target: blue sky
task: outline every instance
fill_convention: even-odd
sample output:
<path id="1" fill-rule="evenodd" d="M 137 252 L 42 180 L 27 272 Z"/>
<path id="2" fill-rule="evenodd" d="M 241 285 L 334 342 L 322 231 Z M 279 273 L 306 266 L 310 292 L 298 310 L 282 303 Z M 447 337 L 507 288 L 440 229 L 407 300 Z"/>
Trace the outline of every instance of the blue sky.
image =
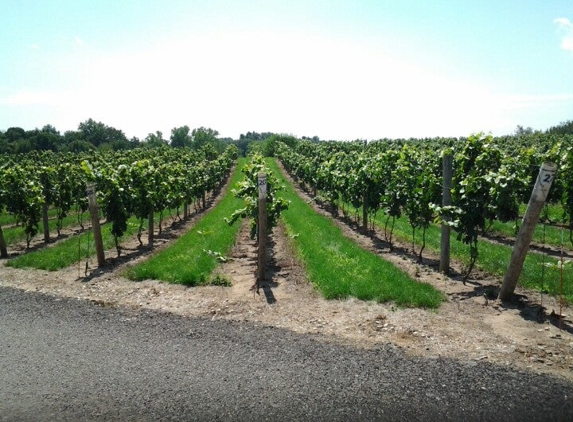
<path id="1" fill-rule="evenodd" d="M 330 0 L 326 1 L 188 0 L 177 1 L 63 0 L 0 0 L 0 131 L 16 125 L 27 130 L 51 124 L 61 131 L 76 130 L 79 123 L 91 118 L 124 131 L 128 137 L 141 137 L 159 129 L 167 139 L 175 126 L 210 127 L 233 139 L 248 131 L 289 133 L 299 136 L 318 136 L 322 139 L 369 139 L 407 137 L 464 136 L 480 131 L 501 135 L 513 132 L 518 124 L 541 130 L 573 118 L 573 0 L 433 0 Z"/>

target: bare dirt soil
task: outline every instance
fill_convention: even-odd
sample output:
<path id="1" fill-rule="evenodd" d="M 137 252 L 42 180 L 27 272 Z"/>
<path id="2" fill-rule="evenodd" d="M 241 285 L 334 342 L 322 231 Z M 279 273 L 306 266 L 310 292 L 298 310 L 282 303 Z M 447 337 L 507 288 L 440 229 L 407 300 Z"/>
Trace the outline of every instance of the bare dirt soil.
<path id="1" fill-rule="evenodd" d="M 425 254 L 424 263 L 420 264 L 407 245 L 396 245 L 391 252 L 378 233 L 361 234 L 342 219 L 336 219 L 347 236 L 351 237 L 364 247 L 391 261 L 422 282 L 430 283 L 444 293 L 445 301 L 438 310 L 400 308 L 390 303 L 382 304 L 351 299 L 326 301 L 307 280 L 303 267 L 296 257 L 283 226 L 276 228 L 270 238 L 268 256 L 267 281 L 262 282 L 258 292 L 254 289 L 257 256 L 255 242 L 249 238 L 248 223 L 244 222 L 236 243 L 226 262 L 216 271 L 233 281 L 231 287 L 214 286 L 188 287 L 155 281 L 133 282 L 123 276 L 125 269 L 159 250 L 193 225 L 200 214 L 182 223 L 177 223 L 156 235 L 156 247 L 152 250 L 139 246 L 137 239 L 130 239 L 123 243 L 123 257 L 115 259 L 115 250 L 107 252 L 109 266 L 97 270 L 95 260 L 89 260 L 87 277 L 84 272 L 86 262 L 55 272 L 16 269 L 4 266 L 6 261 L 0 261 L 0 285 L 61 296 L 85 299 L 104 307 L 150 308 L 185 316 L 209 316 L 214 319 L 254 322 L 261 325 L 279 327 L 311 335 L 324 341 L 340 342 L 363 348 L 370 348 L 382 343 L 393 343 L 411 354 L 437 358 L 447 357 L 473 362 L 486 360 L 507 367 L 555 375 L 573 381 L 573 319 L 570 307 L 563 307 L 560 319 L 560 305 L 555 298 L 519 289 L 513 303 L 501 303 L 493 298 L 501 280 L 477 272 L 464 286 L 459 266 L 453 265 L 453 276 L 447 277 L 437 272 L 437 257 Z M 331 215 L 307 198 L 319 212 Z M 9 252 L 16 252 L 20 245 Z"/>

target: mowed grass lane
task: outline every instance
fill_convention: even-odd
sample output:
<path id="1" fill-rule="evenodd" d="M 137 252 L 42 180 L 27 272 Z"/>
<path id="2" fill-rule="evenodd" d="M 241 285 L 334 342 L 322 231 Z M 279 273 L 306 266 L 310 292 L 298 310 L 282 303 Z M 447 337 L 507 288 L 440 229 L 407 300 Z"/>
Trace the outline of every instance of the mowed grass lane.
<path id="1" fill-rule="evenodd" d="M 9 246 L 18 242 L 25 241 L 26 237 L 25 229 L 22 225 L 18 226 L 3 227 L 2 231 L 7 245 Z M 77 212 L 72 212 L 62 220 L 62 229 L 63 229 L 79 225 Z M 50 237 L 53 240 L 57 239 L 57 219 L 51 218 L 49 222 Z M 5 215 L 4 217 L 5 225 L 10 225 L 15 224 L 16 220 L 14 216 L 10 215 Z M 39 238 L 43 240 L 43 222 L 39 222 L 38 232 L 32 240 Z M 85 212 L 79 217 L 83 221 L 85 226 L 89 226 L 89 213 Z M 55 210 L 50 210 L 50 215 L 55 215 Z"/>
<path id="2" fill-rule="evenodd" d="M 343 235 L 342 231 L 332 220 L 317 213 L 295 193 L 294 189 L 286 180 L 274 160 L 270 159 L 267 164 L 285 186 L 285 190 L 277 193 L 290 201 L 289 209 L 283 212 L 283 219 L 296 250 L 305 267 L 309 279 L 322 293 L 327 299 L 341 299 L 352 297 L 363 300 L 373 300 L 379 302 L 393 302 L 401 306 L 437 308 L 443 300 L 443 295 L 429 284 L 417 282 L 400 269 L 372 252 L 365 250 L 352 240 Z"/>
<path id="3" fill-rule="evenodd" d="M 54 271 L 64 268 L 96 254 L 94 238 L 91 229 L 79 234 L 68 238 L 52 246 L 47 247 L 21 255 L 8 261 L 6 265 L 17 268 L 30 268 Z M 101 226 L 102 239 L 105 250 L 111 249 L 115 247 L 114 237 L 111 233 L 111 224 L 105 224 Z M 127 223 L 127 229 L 122 238 L 133 236 L 137 233 L 139 225 L 139 220 L 133 216 Z M 89 223 L 84 223 L 85 227 L 89 226 Z"/>
<path id="4" fill-rule="evenodd" d="M 201 218 L 194 227 L 168 247 L 145 261 L 127 270 L 125 275 L 132 280 L 141 280 L 152 279 L 192 286 L 210 283 L 210 275 L 220 262 L 219 257 L 226 256 L 234 244 L 240 225 L 239 221 L 230 227 L 223 218 L 228 217 L 237 209 L 243 207 L 243 200 L 235 198 L 231 190 L 243 177 L 241 170 L 247 159 L 240 159 L 231 178 L 230 187 L 218 205 L 211 210 Z"/>
<path id="5" fill-rule="evenodd" d="M 526 257 L 520 277 L 519 282 L 522 286 L 555 296 L 559 296 L 562 292 L 564 299 L 573 304 L 573 265 L 566 261 L 561 274 L 559 259 L 530 251 Z M 513 246 L 490 242 L 485 239 L 480 239 L 478 243 L 478 258 L 476 264 L 476 268 L 501 278 L 505 275 L 511 256 Z M 467 266 L 470 261 L 469 245 L 457 240 L 457 233 L 452 230 L 450 245 L 451 257 Z M 426 231 L 426 251 L 435 255 L 440 255 L 441 239 L 441 227 L 432 224 Z M 403 243 L 412 245 L 411 227 L 408 222 L 407 218 L 403 217 L 396 220 L 394 228 L 394 237 Z M 383 229 L 385 221 L 385 215 L 375 217 L 375 224 Z M 422 243 L 421 230 L 416 230 L 415 242 L 418 249 Z"/>
<path id="6" fill-rule="evenodd" d="M 90 229 L 61 241 L 53 245 L 48 245 L 44 248 L 29 252 L 14 258 L 8 261 L 6 265 L 16 268 L 26 268 L 41 269 L 51 271 L 56 271 L 96 255 L 95 242 L 93 236 L 92 230 Z M 115 242 L 114 237 L 111 232 L 111 224 L 106 223 L 101 226 L 101 231 L 104 250 L 108 250 L 115 249 Z M 136 235 L 138 231 L 140 222 L 137 217 L 130 217 L 127 222 L 127 229 L 123 235 L 119 240 L 121 246 L 122 239 L 128 238 Z M 159 221 L 160 213 L 155 213 L 154 218 L 155 223 Z M 88 227 L 92 224 L 84 219 L 84 226 Z M 173 213 L 175 210 L 168 210 L 167 213 Z M 77 217 L 73 215 L 73 219 L 77 222 Z"/>

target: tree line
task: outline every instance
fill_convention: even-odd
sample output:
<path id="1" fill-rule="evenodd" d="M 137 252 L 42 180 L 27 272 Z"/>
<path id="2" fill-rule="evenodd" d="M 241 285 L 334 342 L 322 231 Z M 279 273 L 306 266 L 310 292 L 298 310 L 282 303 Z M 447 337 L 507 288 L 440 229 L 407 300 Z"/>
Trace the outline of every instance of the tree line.
<path id="1" fill-rule="evenodd" d="M 225 138 L 219 136 L 219 132 L 213 128 L 201 127 L 192 129 L 187 125 L 173 128 L 168 138 L 160 131 L 148 134 L 143 140 L 136 137 L 128 138 L 123 131 L 90 118 L 79 125 L 77 130 L 65 131 L 63 134 L 52 125 L 48 124 L 39 129 L 28 130 L 18 127 L 11 127 L 4 131 L 0 130 L 0 154 L 8 154 L 27 153 L 35 151 L 72 152 L 76 153 L 94 150 L 112 151 L 129 150 L 137 148 L 187 147 L 197 150 L 208 144 L 212 145 L 218 152 L 224 151 L 227 146 L 234 144 L 243 156 L 255 151 L 267 155 L 272 155 L 277 139 L 290 145 L 297 139 L 293 136 L 265 132 L 261 133 L 249 132 L 240 135 L 239 139 Z M 318 137 L 311 138 L 303 137 L 303 139 L 318 141 Z"/>

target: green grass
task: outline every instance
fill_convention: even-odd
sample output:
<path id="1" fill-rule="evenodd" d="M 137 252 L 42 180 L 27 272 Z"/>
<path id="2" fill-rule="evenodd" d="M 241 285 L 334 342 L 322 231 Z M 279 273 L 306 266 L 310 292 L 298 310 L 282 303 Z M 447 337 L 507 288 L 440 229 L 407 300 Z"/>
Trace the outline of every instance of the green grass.
<path id="1" fill-rule="evenodd" d="M 26 237 L 24 226 L 3 228 L 3 234 L 7 245 L 11 245 L 18 242 L 25 241 Z M 68 227 L 77 226 L 78 224 L 77 216 L 75 212 L 62 219 L 62 229 Z M 57 223 L 57 219 L 51 219 L 49 222 L 50 235 L 51 239 L 56 239 L 57 235 L 56 227 Z M 86 211 L 82 216 L 82 221 L 84 222 L 84 226 L 89 226 L 89 215 Z M 40 221 L 38 233 L 35 238 L 39 237 L 43 239 L 43 223 Z"/>
<path id="2" fill-rule="evenodd" d="M 306 269 L 309 279 L 322 293 L 327 299 L 340 299 L 352 296 L 362 300 L 374 300 L 380 302 L 388 302 L 392 301 L 401 306 L 437 308 L 443 299 L 442 294 L 430 285 L 415 281 L 404 272 L 375 254 L 365 250 L 352 240 L 343 235 L 342 231 L 332 220 L 317 213 L 295 193 L 292 187 L 286 181 L 274 161 L 270 160 L 269 165 L 287 189 L 278 193 L 291 202 L 288 210 L 283 212 L 283 219 L 294 246 Z"/>
<path id="3" fill-rule="evenodd" d="M 60 242 L 54 246 L 48 247 L 24 254 L 8 261 L 7 265 L 12 267 L 21 268 L 32 268 L 41 269 L 52 271 L 67 267 L 84 259 L 88 256 L 93 256 L 96 254 L 94 241 L 92 232 L 89 230 Z M 111 232 L 111 224 L 104 224 L 101 228 L 103 244 L 105 250 L 111 249 L 115 247 L 114 238 Z M 139 220 L 133 217 L 128 220 L 128 226 L 124 236 L 132 236 L 137 233 L 139 225 Z"/>
<path id="4" fill-rule="evenodd" d="M 8 261 L 7 265 L 18 268 L 33 268 L 54 271 L 64 268 L 96 254 L 94 239 L 90 229 L 80 234 L 73 236 L 61 241 L 54 245 L 26 253 Z M 111 233 L 111 224 L 105 224 L 101 226 L 102 238 L 105 250 L 115 248 L 114 236 Z M 139 219 L 132 217 L 127 221 L 127 229 L 122 238 L 133 236 L 137 234 L 139 227 Z M 77 219 L 76 214 L 65 218 L 63 222 L 69 226 L 77 225 Z M 83 217 L 84 227 L 90 227 L 90 223 L 86 213 Z M 154 219 L 156 225 L 159 220 L 159 213 L 156 213 Z M 50 226 L 54 225 L 53 229 L 55 232 L 55 222 L 50 221 Z M 168 211 L 164 213 L 164 222 L 166 213 L 174 213 L 174 211 Z M 6 232 L 13 233 L 10 229 L 4 231 L 6 239 Z M 41 236 L 41 230 L 38 236 Z"/>
<path id="5" fill-rule="evenodd" d="M 563 245 L 566 250 L 571 250 L 573 246 L 570 241 L 569 236 L 569 229 L 564 229 L 562 234 L 562 229 L 548 224 L 539 223 L 535 228 L 533 240 L 537 243 L 559 248 L 561 245 L 563 234 Z M 516 237 L 515 222 L 508 222 L 504 223 L 497 221 L 495 221 L 489 230 L 493 234 L 499 234 L 507 237 L 514 238 Z"/>
<path id="6" fill-rule="evenodd" d="M 519 281 L 522 286 L 558 296 L 560 291 L 560 276 L 557 259 L 530 252 L 526 258 Z M 500 277 L 504 276 L 511 257 L 513 247 L 492 243 L 481 239 L 478 243 L 479 256 L 476 264 L 477 268 Z M 470 259 L 468 245 L 456 239 L 456 233 L 451 234 L 451 257 L 468 266 Z M 394 233 L 395 237 L 404 243 L 411 244 L 411 228 L 406 217 L 395 220 Z M 563 278 L 563 290 L 564 298 L 569 302 L 573 302 L 573 264 L 564 265 Z M 426 251 L 431 251 L 436 254 L 440 254 L 440 227 L 432 226 L 427 230 L 426 239 Z M 378 226 L 383 228 L 385 216 L 380 214 L 375 221 Z M 421 244 L 421 231 L 416 232 L 416 247 L 419 248 Z M 536 237 L 536 241 L 541 241 Z"/>
<path id="7" fill-rule="evenodd" d="M 221 257 L 225 257 L 231 249 L 235 241 L 240 226 L 239 221 L 230 227 L 223 219 L 230 216 L 235 210 L 243 206 L 243 201 L 234 197 L 230 188 L 220 203 L 202 218 L 193 228 L 167 248 L 163 250 L 146 261 L 128 270 L 125 275 L 133 280 L 155 279 L 175 283 L 190 285 L 206 284 L 210 282 L 209 277 L 220 261 Z M 245 163 L 245 159 L 241 159 L 231 180 L 232 188 L 243 176 L 240 170 Z M 214 281 L 219 284 L 224 284 L 218 279 Z"/>
<path id="8" fill-rule="evenodd" d="M 12 225 L 16 224 L 16 216 L 13 215 L 8 213 L 9 212 L 4 211 L 4 212 L 0 214 L 0 226 Z M 48 217 L 54 220 L 57 216 L 57 209 L 51 207 L 48 211 Z M 75 212 L 71 211 L 70 210 L 70 214 L 74 214 L 75 216 Z"/>
<path id="9" fill-rule="evenodd" d="M 16 217 L 6 212 L 2 212 L 4 213 L 0 213 L 0 226 L 2 226 L 11 225 L 16 223 Z"/>

